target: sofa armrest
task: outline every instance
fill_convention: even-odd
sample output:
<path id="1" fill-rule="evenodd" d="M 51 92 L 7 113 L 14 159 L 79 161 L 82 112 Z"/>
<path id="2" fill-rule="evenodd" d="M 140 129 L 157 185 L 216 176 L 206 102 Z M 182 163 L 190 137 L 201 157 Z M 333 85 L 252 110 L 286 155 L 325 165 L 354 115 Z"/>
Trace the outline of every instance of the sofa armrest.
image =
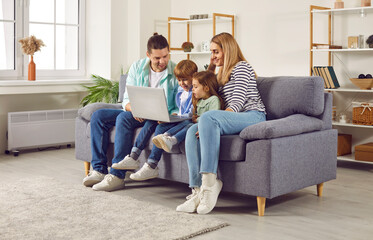
<path id="1" fill-rule="evenodd" d="M 240 137 L 247 140 L 268 139 L 276 138 L 280 137 L 296 135 L 303 133 L 321 130 L 323 126 L 323 121 L 317 118 L 308 116 L 301 114 L 295 114 L 284 118 L 262 122 L 247 127 L 240 132 Z"/>
<path id="2" fill-rule="evenodd" d="M 121 104 L 100 103 L 92 103 L 78 110 L 78 116 L 88 121 L 90 121 L 92 115 L 96 110 L 103 109 L 122 109 L 122 108 Z"/>

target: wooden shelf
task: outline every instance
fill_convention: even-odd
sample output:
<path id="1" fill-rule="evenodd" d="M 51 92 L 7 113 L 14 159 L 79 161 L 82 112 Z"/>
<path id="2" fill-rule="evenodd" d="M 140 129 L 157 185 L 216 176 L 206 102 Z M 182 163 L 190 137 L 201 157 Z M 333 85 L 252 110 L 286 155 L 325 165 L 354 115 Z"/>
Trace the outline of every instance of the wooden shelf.
<path id="1" fill-rule="evenodd" d="M 210 52 L 182 52 L 184 51 L 177 52 L 173 51 L 175 52 L 170 52 L 171 55 L 183 55 L 188 54 L 203 55 L 209 55 L 212 53 Z"/>
<path id="2" fill-rule="evenodd" d="M 342 123 L 333 121 L 332 124 L 334 126 L 350 127 L 363 128 L 368 128 L 373 129 L 373 126 L 367 125 L 361 125 L 349 123 Z"/>
<path id="3" fill-rule="evenodd" d="M 373 8 L 372 6 L 370 7 L 364 7 L 350 8 L 334 9 L 316 10 L 312 10 L 312 13 L 316 13 L 327 14 L 331 13 L 333 15 L 351 14 L 361 14 L 362 10 L 365 13 L 371 13 L 373 12 Z"/>
<path id="4" fill-rule="evenodd" d="M 212 18 L 198 19 L 194 19 L 175 17 L 168 17 L 168 41 L 170 48 L 170 50 L 174 51 L 183 50 L 180 48 L 172 47 L 171 38 L 171 24 L 178 23 L 182 23 L 186 24 L 186 42 L 190 42 L 191 40 L 190 25 L 193 23 L 204 23 L 202 22 L 212 23 L 213 36 L 217 35 L 216 34 L 216 27 L 217 23 L 224 22 L 230 22 L 231 24 L 232 29 L 232 33 L 231 33 L 234 38 L 235 34 L 234 35 L 235 28 L 234 30 L 235 22 L 235 15 L 224 14 L 218 13 L 212 13 Z M 183 52 L 173 52 L 171 53 L 176 55 L 180 55 L 184 54 L 187 55 L 187 59 L 189 59 L 190 55 L 194 54 L 198 55 L 199 54 L 210 54 L 210 52 L 191 52 L 187 53 Z"/>
<path id="5" fill-rule="evenodd" d="M 349 161 L 354 162 L 364 163 L 373 164 L 373 162 L 365 161 L 355 160 L 355 154 L 353 153 L 351 154 L 349 154 L 341 156 L 337 156 L 337 160 Z"/>
<path id="6" fill-rule="evenodd" d="M 342 88 L 330 89 L 325 89 L 326 92 L 352 92 L 369 93 L 373 93 L 373 90 L 366 90 L 354 88 L 344 88 L 340 87 Z"/>
<path id="7" fill-rule="evenodd" d="M 312 52 L 364 52 L 373 51 L 373 48 L 359 48 L 355 49 L 311 49 Z"/>

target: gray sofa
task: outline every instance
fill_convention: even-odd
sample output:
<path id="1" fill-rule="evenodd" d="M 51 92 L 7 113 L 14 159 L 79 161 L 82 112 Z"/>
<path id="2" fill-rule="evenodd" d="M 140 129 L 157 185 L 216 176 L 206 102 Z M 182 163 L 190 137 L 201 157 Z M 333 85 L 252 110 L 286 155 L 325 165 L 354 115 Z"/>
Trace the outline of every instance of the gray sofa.
<path id="1" fill-rule="evenodd" d="M 337 131 L 332 128 L 332 97 L 330 93 L 324 93 L 323 80 L 319 77 L 259 77 L 257 81 L 259 91 L 267 111 L 267 121 L 247 127 L 238 135 L 221 136 L 220 156 L 218 174 L 224 184 L 223 191 L 233 192 L 256 196 L 259 216 L 264 215 L 265 199 L 269 199 L 313 185 L 317 185 L 317 194 L 321 197 L 323 183 L 336 178 L 337 146 Z M 76 158 L 85 162 L 86 174 L 89 170 L 91 157 L 90 146 L 90 118 L 93 112 L 100 108 L 121 108 L 121 104 L 113 104 L 95 103 L 80 109 L 76 121 Z M 172 149 L 172 154 L 164 153 L 159 164 L 160 174 L 159 178 L 186 183 L 188 183 L 188 168 L 186 159 L 184 142 Z M 141 155 L 139 160 L 143 163 L 149 155 L 152 145 L 151 141 Z M 113 157 L 113 143 L 108 153 L 108 160 Z M 121 81 L 120 86 L 121 97 L 123 94 L 125 81 Z M 113 142 L 115 132 L 113 128 L 110 141 Z M 140 129 L 136 129 L 136 136 Z"/>

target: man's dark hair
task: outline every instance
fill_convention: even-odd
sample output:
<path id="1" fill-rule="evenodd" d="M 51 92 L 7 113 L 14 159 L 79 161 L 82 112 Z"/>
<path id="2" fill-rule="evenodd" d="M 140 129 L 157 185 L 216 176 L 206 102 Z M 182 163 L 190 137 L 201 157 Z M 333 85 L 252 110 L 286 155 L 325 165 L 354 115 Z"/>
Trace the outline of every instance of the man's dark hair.
<path id="1" fill-rule="evenodd" d="M 169 45 L 166 38 L 164 36 L 160 35 L 157 34 L 159 33 L 154 33 L 152 37 L 149 38 L 147 45 L 147 49 L 148 53 L 151 53 L 152 51 L 152 49 L 163 49 L 167 47 L 169 51 Z"/>

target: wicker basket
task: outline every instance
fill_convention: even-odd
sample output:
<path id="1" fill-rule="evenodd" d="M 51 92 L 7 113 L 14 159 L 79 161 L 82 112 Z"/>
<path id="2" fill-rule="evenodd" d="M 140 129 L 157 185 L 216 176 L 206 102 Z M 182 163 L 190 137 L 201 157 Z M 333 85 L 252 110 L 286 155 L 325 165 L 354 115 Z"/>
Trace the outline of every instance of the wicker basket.
<path id="1" fill-rule="evenodd" d="M 352 116 L 353 124 L 364 125 L 373 125 L 373 103 L 355 103 L 353 104 L 358 106 L 354 107 L 353 108 L 353 112 Z"/>

